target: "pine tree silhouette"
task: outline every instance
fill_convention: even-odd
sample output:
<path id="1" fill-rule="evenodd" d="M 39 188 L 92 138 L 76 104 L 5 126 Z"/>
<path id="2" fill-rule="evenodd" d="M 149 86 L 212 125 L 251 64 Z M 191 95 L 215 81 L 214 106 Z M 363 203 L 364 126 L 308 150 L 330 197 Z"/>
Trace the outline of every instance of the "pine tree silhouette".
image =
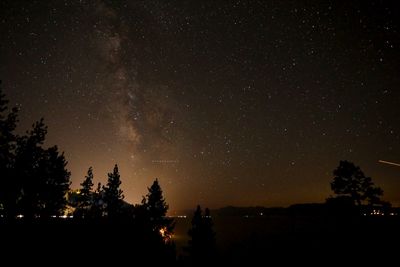
<path id="1" fill-rule="evenodd" d="M 16 181 L 14 169 L 15 159 L 16 137 L 14 133 L 17 121 L 17 113 L 18 111 L 16 107 L 12 108 L 7 114 L 9 101 L 5 97 L 2 91 L 1 84 L 0 80 L 0 175 L 0 206 L 2 206 L 4 215 L 7 220 L 12 220 L 15 218 L 17 206 L 17 201 L 20 191 L 20 184 Z"/>
<path id="2" fill-rule="evenodd" d="M 60 154 L 56 146 L 44 150 L 43 146 L 47 132 L 47 127 L 44 123 L 43 118 L 32 126 L 32 130 L 28 132 L 26 136 L 22 136 L 17 139 L 16 159 L 15 163 L 16 179 L 20 183 L 21 189 L 20 199 L 19 203 L 21 212 L 27 220 L 31 220 L 39 216 L 43 218 L 55 215 L 60 215 L 65 207 L 66 203 L 66 193 L 68 192 L 70 184 L 70 174 L 66 168 L 67 163 L 65 159 L 64 154 Z"/>
<path id="3" fill-rule="evenodd" d="M 99 220 L 103 217 L 104 209 L 104 193 L 103 188 L 100 182 L 99 182 L 95 191 L 94 190 L 93 198 L 93 202 L 91 206 L 90 205 L 89 213 L 88 217 L 92 219 Z"/>
<path id="4" fill-rule="evenodd" d="M 207 207 L 203 216 L 201 207 L 198 205 L 194 213 L 192 220 L 192 226 L 188 233 L 191 239 L 188 241 L 188 245 L 187 249 L 190 255 L 190 259 L 193 264 L 200 264 L 210 262 L 215 259 L 216 253 L 216 246 L 215 233 L 213 230 L 213 224 L 209 209 Z"/>
<path id="5" fill-rule="evenodd" d="M 174 223 L 173 219 L 166 217 L 167 213 L 169 207 L 164 198 L 162 190 L 159 184 L 158 179 L 156 179 L 148 190 L 149 191 L 147 195 L 143 200 L 142 203 L 146 208 L 150 226 L 151 226 L 153 231 L 160 233 L 162 237 L 168 240 L 171 236 L 173 232 L 174 227 Z"/>
<path id="6" fill-rule="evenodd" d="M 106 186 L 103 186 L 104 196 L 104 202 L 106 206 L 106 212 L 109 219 L 116 219 L 120 216 L 122 212 L 123 202 L 124 197 L 123 192 L 120 188 L 121 183 L 120 176 L 117 164 L 116 164 L 113 170 L 113 172 L 108 174 L 108 181 Z"/>
<path id="7" fill-rule="evenodd" d="M 66 204 L 67 204 L 66 195 L 69 190 L 70 184 L 70 173 L 66 168 L 67 162 L 63 153 L 59 154 L 57 145 L 46 150 L 44 150 L 39 163 L 39 170 L 38 174 L 40 178 L 40 185 L 38 193 L 38 203 L 40 210 L 39 214 L 41 218 L 49 218 L 50 216 L 63 214 Z"/>
<path id="8" fill-rule="evenodd" d="M 88 217 L 89 214 L 88 214 L 94 203 L 93 180 L 93 170 L 90 166 L 85 177 L 84 181 L 80 184 L 81 186 L 80 190 L 79 191 L 77 207 L 74 214 L 74 217 L 83 218 Z"/>

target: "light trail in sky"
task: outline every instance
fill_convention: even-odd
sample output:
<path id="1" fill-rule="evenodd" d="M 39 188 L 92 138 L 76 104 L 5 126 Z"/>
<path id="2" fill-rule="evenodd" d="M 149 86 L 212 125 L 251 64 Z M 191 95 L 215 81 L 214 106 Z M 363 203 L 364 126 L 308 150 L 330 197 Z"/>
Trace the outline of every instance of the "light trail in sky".
<path id="1" fill-rule="evenodd" d="M 388 161 L 380 160 L 377 162 L 381 163 L 391 165 L 400 167 L 400 164 L 398 163 L 390 162 Z"/>

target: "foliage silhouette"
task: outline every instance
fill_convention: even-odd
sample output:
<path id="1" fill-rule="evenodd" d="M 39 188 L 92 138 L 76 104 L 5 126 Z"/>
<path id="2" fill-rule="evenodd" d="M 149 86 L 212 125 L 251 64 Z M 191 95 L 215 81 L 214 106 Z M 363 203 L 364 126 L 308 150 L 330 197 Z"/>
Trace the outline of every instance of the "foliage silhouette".
<path id="1" fill-rule="evenodd" d="M 153 183 L 148 189 L 148 193 L 144 199 L 143 198 L 142 204 L 146 211 L 146 216 L 148 217 L 149 223 L 153 231 L 161 233 L 163 237 L 168 239 L 172 234 L 174 226 L 174 220 L 166 217 L 167 213 L 169 207 L 165 200 L 162 191 L 157 178 Z"/>
<path id="2" fill-rule="evenodd" d="M 66 169 L 67 163 L 65 159 L 64 154 L 60 154 L 56 146 L 45 149 L 42 147 L 47 133 L 47 128 L 42 119 L 32 126 L 32 130 L 28 132 L 26 136 L 18 137 L 17 144 L 15 166 L 16 178 L 20 185 L 19 207 L 21 212 L 27 220 L 31 220 L 36 217 L 48 217 L 62 214 L 64 208 L 66 204 L 66 193 L 68 192 L 70 184 L 70 173 Z"/>
<path id="3" fill-rule="evenodd" d="M 331 183 L 331 187 L 335 194 L 339 196 L 347 196 L 351 198 L 355 205 L 360 207 L 365 199 L 369 204 L 380 203 L 380 198 L 383 194 L 383 190 L 380 188 L 375 186 L 370 177 L 365 176 L 365 174 L 361 171 L 360 167 L 356 166 L 351 162 L 347 161 L 340 161 L 339 166 L 333 171 L 334 177 L 333 181 Z"/>
<path id="4" fill-rule="evenodd" d="M 94 184 L 93 183 L 93 171 L 92 167 L 89 167 L 87 174 L 85 177 L 85 179 L 81 184 L 81 188 L 80 193 L 82 197 L 82 200 L 84 204 L 88 205 L 92 202 L 90 201 L 91 197 L 92 189 Z"/>
<path id="5" fill-rule="evenodd" d="M 190 257 L 190 261 L 193 263 L 199 263 L 208 262 L 215 259 L 216 253 L 216 244 L 215 233 L 213 229 L 213 224 L 209 209 L 206 207 L 204 216 L 203 216 L 201 207 L 198 205 L 194 213 L 192 220 L 192 224 L 191 228 L 188 232 L 190 238 L 187 249 L 189 253 Z"/>
<path id="6" fill-rule="evenodd" d="M 63 153 L 59 153 L 57 145 L 46 149 L 43 146 L 47 132 L 47 127 L 44 123 L 43 119 L 33 124 L 32 129 L 21 136 L 14 135 L 13 131 L 15 130 L 17 121 L 17 109 L 13 108 L 7 115 L 2 114 L 7 110 L 7 102 L 4 95 L 0 90 L 0 128 L 1 132 L 0 141 L 0 155 L 1 161 L 0 166 L 0 170 L 2 174 L 0 181 L 0 202 L 7 220 L 14 220 L 17 214 L 21 213 L 28 221 L 38 217 L 43 218 L 49 218 L 50 216 L 62 214 L 66 204 L 66 193 L 68 192 L 70 184 L 70 174 L 66 168 L 67 163 Z"/>
<path id="7" fill-rule="evenodd" d="M 63 214 L 65 207 L 67 203 L 66 199 L 66 195 L 70 187 L 70 172 L 66 168 L 67 162 L 63 153 L 59 154 L 57 146 L 44 150 L 39 165 L 39 177 L 41 178 L 42 184 L 39 188 L 40 216 L 47 218 L 51 216 Z"/>
<path id="8" fill-rule="evenodd" d="M 105 205 L 107 217 L 110 219 L 116 219 L 121 215 L 123 206 L 123 201 L 124 197 L 123 192 L 120 188 L 121 182 L 120 176 L 117 164 L 115 164 L 113 172 L 108 174 L 108 181 L 106 186 L 103 186 L 103 192 L 104 190 L 103 199 Z"/>
<path id="9" fill-rule="evenodd" d="M 2 91 L 0 80 L 0 171 L 1 175 L 0 180 L 0 210 L 3 209 L 4 215 L 9 220 L 15 217 L 17 206 L 17 200 L 19 192 L 19 186 L 16 182 L 14 168 L 15 156 L 14 152 L 16 145 L 16 136 L 14 133 L 17 122 L 17 115 L 18 111 L 16 107 L 12 108 L 7 114 L 8 108 L 8 101 Z"/>
<path id="10" fill-rule="evenodd" d="M 84 181 L 80 184 L 81 186 L 80 190 L 78 191 L 76 209 L 74 213 L 74 216 L 80 218 L 84 218 L 88 216 L 91 208 L 93 205 L 93 199 L 94 195 L 93 188 L 93 168 L 91 167 L 90 166 L 85 177 Z"/>
<path id="11" fill-rule="evenodd" d="M 99 182 L 96 189 L 93 194 L 93 202 L 89 210 L 89 215 L 87 216 L 93 219 L 98 219 L 103 217 L 104 211 L 104 202 L 103 198 L 104 194 L 103 188 L 100 182 Z"/>

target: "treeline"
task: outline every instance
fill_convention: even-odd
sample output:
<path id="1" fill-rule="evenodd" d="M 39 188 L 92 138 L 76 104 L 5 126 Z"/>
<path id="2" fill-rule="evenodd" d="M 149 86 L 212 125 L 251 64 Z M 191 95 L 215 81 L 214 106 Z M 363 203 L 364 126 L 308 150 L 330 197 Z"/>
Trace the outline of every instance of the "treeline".
<path id="1" fill-rule="evenodd" d="M 140 204 L 133 205 L 124 201 L 124 197 L 122 189 L 120 188 L 121 182 L 118 166 L 116 164 L 113 171 L 108 174 L 108 180 L 106 185 L 102 185 L 98 183 L 96 189 L 93 188 L 94 184 L 93 182 L 94 178 L 92 166 L 90 167 L 79 189 L 69 191 L 68 196 L 68 205 L 66 211 L 65 217 L 72 217 L 76 220 L 90 222 L 104 221 L 113 223 L 118 222 L 128 222 L 134 219 L 136 223 L 140 223 L 153 231 L 159 233 L 166 241 L 170 239 L 174 226 L 174 220 L 166 216 L 169 207 L 165 199 L 157 178 L 148 189 L 148 192 Z"/>
<path id="2" fill-rule="evenodd" d="M 109 259 L 117 259 L 113 257 L 125 250 L 125 256 L 130 256 L 132 252 L 141 260 L 145 259 L 150 263 L 174 263 L 177 259 L 175 245 L 171 239 L 175 224 L 174 219 L 167 216 L 168 206 L 157 178 L 149 188 L 141 203 L 135 205 L 125 202 L 121 184 L 121 179 L 117 164 L 109 174 L 106 185 L 97 184 L 94 188 L 94 176 L 92 166 L 88 171 L 78 190 L 71 190 L 70 172 L 66 168 L 67 162 L 63 153 L 55 146 L 46 148 L 44 144 L 47 132 L 47 127 L 42 119 L 32 125 L 32 129 L 21 135 L 15 133 L 18 121 L 18 108 L 8 108 L 8 101 L 0 88 L 0 232 L 4 243 L 12 244 L 15 240 L 20 248 L 26 246 L 31 251 L 37 247 L 43 249 L 42 245 L 46 244 L 48 252 L 55 247 L 63 246 L 67 236 L 76 235 L 85 243 L 75 243 L 75 247 L 82 245 L 81 249 L 86 250 L 90 247 L 95 248 L 97 244 L 103 244 L 110 251 Z M 185 255 L 180 255 L 180 263 L 197 263 L 215 256 L 215 235 L 209 209 L 203 214 L 199 205 L 194 214 L 191 228 L 188 233 L 190 238 Z M 43 227 L 55 226 L 57 234 L 45 237 L 42 230 L 29 228 L 33 226 Z M 130 244 L 126 247 L 114 246 L 119 243 Z M 62 251 L 58 248 L 55 253 Z M 106 240 L 111 243 L 105 245 Z"/>
<path id="3" fill-rule="evenodd" d="M 0 211 L 3 219 L 8 222 L 13 222 L 16 218 L 20 218 L 27 222 L 37 219 L 59 218 L 68 213 L 78 219 L 95 219 L 106 218 L 111 221 L 123 219 L 149 217 L 153 228 L 158 231 L 162 228 L 166 228 L 167 234 L 173 226 L 172 220 L 165 218 L 168 208 L 157 179 L 149 189 L 149 193 L 143 199 L 142 204 L 134 206 L 123 201 L 124 197 L 121 187 L 121 180 L 117 164 L 112 172 L 108 174 L 108 180 L 106 185 L 98 184 L 96 189 L 93 188 L 93 169 L 89 168 L 87 175 L 81 185 L 81 189 L 74 191 L 70 191 L 70 173 L 66 168 L 67 162 L 63 153 L 59 152 L 57 146 L 46 148 L 44 144 L 47 132 L 47 127 L 42 119 L 32 125 L 32 129 L 21 135 L 15 133 L 18 121 L 18 108 L 8 109 L 8 101 L 0 89 Z"/>
<path id="4" fill-rule="evenodd" d="M 18 112 L 17 108 L 13 108 L 8 112 L 7 101 L 4 95 L 0 89 L 0 172 L 1 176 L 0 183 L 0 208 L 5 219 L 11 221 L 15 219 L 18 214 L 23 214 L 26 220 L 31 220 L 38 217 L 49 217 L 53 215 L 61 215 L 66 205 L 66 195 L 69 190 L 70 184 L 70 173 L 66 168 L 67 163 L 64 154 L 59 152 L 57 146 L 46 148 L 43 146 L 47 132 L 47 128 L 42 119 L 32 125 L 32 129 L 28 131 L 23 135 L 17 135 L 15 132 L 18 120 L 17 114 Z"/>

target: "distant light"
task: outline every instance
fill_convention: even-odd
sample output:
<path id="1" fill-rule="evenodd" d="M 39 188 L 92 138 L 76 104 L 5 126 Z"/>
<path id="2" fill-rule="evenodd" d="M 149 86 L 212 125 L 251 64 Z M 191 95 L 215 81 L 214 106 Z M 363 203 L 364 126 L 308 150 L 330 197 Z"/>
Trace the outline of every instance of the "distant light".
<path id="1" fill-rule="evenodd" d="M 185 215 L 176 215 L 174 216 L 168 216 L 166 217 L 173 218 L 187 218 L 187 216 Z"/>
<path id="2" fill-rule="evenodd" d="M 263 214 L 264 213 L 260 212 L 260 216 L 263 216 Z"/>
<path id="3" fill-rule="evenodd" d="M 24 215 L 20 214 L 16 216 L 16 217 L 20 219 L 20 218 L 24 218 Z"/>

